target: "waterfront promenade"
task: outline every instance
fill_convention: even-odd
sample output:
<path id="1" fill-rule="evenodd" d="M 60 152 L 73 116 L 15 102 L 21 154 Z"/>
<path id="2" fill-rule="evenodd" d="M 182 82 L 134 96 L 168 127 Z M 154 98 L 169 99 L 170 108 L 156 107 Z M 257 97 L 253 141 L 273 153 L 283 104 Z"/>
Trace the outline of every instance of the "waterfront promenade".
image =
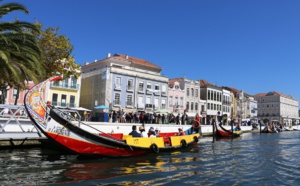
<path id="1" fill-rule="evenodd" d="M 0 117 L 0 147 L 10 148 L 16 148 L 20 147 L 21 148 L 33 146 L 41 145 L 41 142 L 48 140 L 43 134 L 38 131 L 29 119 L 11 118 L 6 118 Z M 84 122 L 87 124 L 98 129 L 103 132 L 108 133 L 127 133 L 131 132 L 131 126 L 136 125 L 138 126 L 143 124 L 137 123 L 120 123 L 98 122 Z M 186 125 L 164 124 L 144 124 L 145 128 L 147 129 L 151 127 L 158 128 L 162 132 L 169 131 L 169 128 L 182 128 L 185 130 L 189 129 L 192 125 Z M 212 132 L 213 130 L 212 125 L 202 125 L 202 131 L 203 137 L 212 136 Z M 251 126 L 242 126 L 241 128 L 244 133 L 253 132 Z M 225 126 L 226 129 L 230 129 L 232 126 Z M 73 122 L 73 124 L 77 125 L 77 122 Z"/>

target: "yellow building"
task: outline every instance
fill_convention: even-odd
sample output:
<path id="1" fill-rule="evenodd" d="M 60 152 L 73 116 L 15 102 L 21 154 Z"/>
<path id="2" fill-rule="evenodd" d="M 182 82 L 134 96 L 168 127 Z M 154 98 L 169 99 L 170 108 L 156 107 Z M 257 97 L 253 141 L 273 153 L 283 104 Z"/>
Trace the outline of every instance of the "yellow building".
<path id="1" fill-rule="evenodd" d="M 81 76 L 77 79 L 72 76 L 70 78 L 66 78 L 61 81 L 59 81 L 51 82 L 48 90 L 49 90 L 46 96 L 46 101 L 50 101 L 52 105 L 65 108 L 79 108 L 80 96 Z"/>

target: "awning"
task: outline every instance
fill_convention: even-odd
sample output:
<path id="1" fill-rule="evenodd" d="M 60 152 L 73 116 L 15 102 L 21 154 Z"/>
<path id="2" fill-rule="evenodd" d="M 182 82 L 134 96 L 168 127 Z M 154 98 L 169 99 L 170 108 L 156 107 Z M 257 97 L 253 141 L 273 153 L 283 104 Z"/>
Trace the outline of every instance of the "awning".
<path id="1" fill-rule="evenodd" d="M 195 118 L 197 113 L 186 112 L 187 116 L 190 118 Z"/>

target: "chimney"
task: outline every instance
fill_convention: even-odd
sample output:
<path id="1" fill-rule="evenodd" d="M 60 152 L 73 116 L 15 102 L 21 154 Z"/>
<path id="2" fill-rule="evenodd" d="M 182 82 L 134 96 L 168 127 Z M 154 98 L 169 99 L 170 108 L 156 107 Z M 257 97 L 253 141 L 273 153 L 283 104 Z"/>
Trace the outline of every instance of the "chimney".
<path id="1" fill-rule="evenodd" d="M 110 58 L 111 57 L 111 53 L 107 53 L 107 58 Z"/>
<path id="2" fill-rule="evenodd" d="M 127 54 L 125 58 L 128 59 L 128 55 Z"/>

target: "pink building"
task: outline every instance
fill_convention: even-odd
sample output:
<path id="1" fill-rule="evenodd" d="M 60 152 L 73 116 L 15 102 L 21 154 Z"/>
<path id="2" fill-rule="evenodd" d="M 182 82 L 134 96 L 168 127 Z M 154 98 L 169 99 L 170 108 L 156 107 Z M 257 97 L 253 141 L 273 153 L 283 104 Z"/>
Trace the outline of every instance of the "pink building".
<path id="1" fill-rule="evenodd" d="M 17 92 L 17 88 L 11 88 L 7 91 L 5 99 L 5 104 L 8 104 L 13 105 L 15 102 L 15 100 Z M 28 89 L 20 91 L 19 93 L 19 97 L 17 101 L 17 105 L 23 105 L 24 103 L 24 98 L 25 94 L 29 88 L 30 88 L 35 85 L 33 81 L 29 81 L 26 85 L 28 88 Z"/>
<path id="2" fill-rule="evenodd" d="M 174 113 L 176 113 L 183 114 L 185 109 L 185 92 L 184 87 L 181 87 L 180 81 L 182 81 L 182 78 L 169 79 L 168 101 L 169 99 L 168 110 L 169 110 Z"/>

